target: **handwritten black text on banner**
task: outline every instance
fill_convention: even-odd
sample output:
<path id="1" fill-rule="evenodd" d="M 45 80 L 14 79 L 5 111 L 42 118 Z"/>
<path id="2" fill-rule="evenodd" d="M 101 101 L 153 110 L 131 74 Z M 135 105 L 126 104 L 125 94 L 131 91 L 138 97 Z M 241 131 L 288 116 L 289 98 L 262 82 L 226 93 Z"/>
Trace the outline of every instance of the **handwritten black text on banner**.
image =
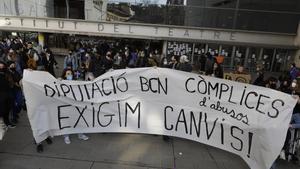
<path id="1" fill-rule="evenodd" d="M 91 82 L 71 81 L 59 81 L 45 72 L 25 71 L 24 76 L 24 90 L 29 118 L 35 139 L 38 143 L 49 136 L 76 133 L 109 132 L 159 134 L 185 138 L 217 147 L 240 155 L 252 168 L 261 169 L 268 169 L 278 154 L 283 144 L 292 110 L 296 101 L 290 96 L 273 90 L 210 77 L 167 69 L 142 68 L 138 69 L 117 70 L 107 73 Z"/>

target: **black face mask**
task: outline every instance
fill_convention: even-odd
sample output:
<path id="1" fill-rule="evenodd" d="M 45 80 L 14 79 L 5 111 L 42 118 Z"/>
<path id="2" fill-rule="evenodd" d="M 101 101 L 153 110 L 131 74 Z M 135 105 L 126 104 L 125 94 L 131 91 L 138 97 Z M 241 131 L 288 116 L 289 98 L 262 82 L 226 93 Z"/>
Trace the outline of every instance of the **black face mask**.
<path id="1" fill-rule="evenodd" d="M 276 84 L 270 84 L 270 88 L 272 89 L 276 89 Z"/>

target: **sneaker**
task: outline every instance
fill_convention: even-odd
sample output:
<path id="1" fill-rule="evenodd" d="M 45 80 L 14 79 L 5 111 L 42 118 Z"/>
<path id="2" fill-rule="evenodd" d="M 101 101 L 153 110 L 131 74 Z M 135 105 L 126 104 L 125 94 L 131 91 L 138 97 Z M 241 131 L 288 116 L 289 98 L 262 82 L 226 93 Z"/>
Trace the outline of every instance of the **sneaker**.
<path id="1" fill-rule="evenodd" d="M 70 144 L 71 142 L 69 136 L 65 136 L 64 139 L 65 144 Z"/>
<path id="2" fill-rule="evenodd" d="M 52 141 L 50 137 L 49 136 L 46 140 L 47 144 L 52 144 Z"/>
<path id="3" fill-rule="evenodd" d="M 43 151 L 43 145 L 42 144 L 38 144 L 37 147 L 37 151 L 38 153 L 42 153 Z"/>
<path id="4" fill-rule="evenodd" d="M 12 124 L 8 124 L 7 127 L 10 128 L 16 128 L 16 125 Z"/>
<path id="5" fill-rule="evenodd" d="M 18 122 L 17 118 L 15 119 L 14 120 L 13 118 L 12 123 L 17 124 Z"/>
<path id="6" fill-rule="evenodd" d="M 89 137 L 83 134 L 78 134 L 78 137 L 80 140 L 84 140 L 85 141 L 89 139 Z"/>

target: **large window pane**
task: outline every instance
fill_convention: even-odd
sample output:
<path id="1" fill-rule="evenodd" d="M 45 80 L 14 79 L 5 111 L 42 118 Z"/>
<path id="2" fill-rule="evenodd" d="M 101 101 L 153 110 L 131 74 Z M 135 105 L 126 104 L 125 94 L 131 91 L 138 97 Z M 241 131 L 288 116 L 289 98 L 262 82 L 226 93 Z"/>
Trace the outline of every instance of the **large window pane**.
<path id="1" fill-rule="evenodd" d="M 236 24 L 236 29 L 249 30 L 259 31 L 276 32 L 292 33 L 296 33 L 300 16 L 300 15 L 293 14 L 279 13 L 262 12 L 246 11 L 239 11 L 238 14 Z"/>
<path id="2" fill-rule="evenodd" d="M 298 0 L 240 0 L 239 7 L 239 8 L 244 9 L 262 10 L 279 11 L 298 12 L 300 12 L 300 1 Z"/>
<path id="3" fill-rule="evenodd" d="M 189 7 L 189 9 L 187 13 L 186 14 L 186 25 L 189 26 L 211 27 L 214 28 L 224 28 L 231 29 L 233 25 L 233 22 L 234 10 L 228 9 L 229 10 L 223 9 L 205 8 L 193 7 Z"/>

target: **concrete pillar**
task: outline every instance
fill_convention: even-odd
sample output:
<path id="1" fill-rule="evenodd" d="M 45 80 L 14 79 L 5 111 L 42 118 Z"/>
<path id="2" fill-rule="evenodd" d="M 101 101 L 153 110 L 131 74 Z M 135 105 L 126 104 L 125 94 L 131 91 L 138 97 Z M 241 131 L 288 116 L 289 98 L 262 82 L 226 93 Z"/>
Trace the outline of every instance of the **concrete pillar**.
<path id="1" fill-rule="evenodd" d="M 167 41 L 163 41 L 162 54 L 163 56 L 167 56 Z"/>
<path id="2" fill-rule="evenodd" d="M 297 48 L 298 46 L 298 50 L 296 50 L 295 55 L 291 57 L 294 58 L 294 62 L 298 68 L 299 66 L 300 68 L 300 22 L 298 25 L 297 35 L 296 35 L 294 43 Z"/>
<path id="3" fill-rule="evenodd" d="M 194 64 L 194 53 L 195 47 L 195 43 L 193 43 L 192 51 L 191 58 L 192 59 L 190 59 L 192 64 Z"/>
<path id="4" fill-rule="evenodd" d="M 234 65 L 234 61 L 236 54 L 235 55 L 236 51 L 236 46 L 233 46 L 233 47 L 231 55 L 231 59 L 230 68 L 234 70 L 237 68 L 234 66 L 238 66 L 236 65 Z"/>
<path id="5" fill-rule="evenodd" d="M 249 57 L 250 47 L 247 47 L 246 49 L 244 61 L 244 68 L 248 68 L 248 61 Z"/>
<path id="6" fill-rule="evenodd" d="M 85 11 L 85 20 L 98 21 L 105 21 L 107 16 L 107 6 L 108 0 L 86 0 L 84 1 L 85 3 L 84 7 Z"/>
<path id="7" fill-rule="evenodd" d="M 205 44 L 205 55 L 208 51 L 208 44 Z"/>
<path id="8" fill-rule="evenodd" d="M 259 54 L 258 59 L 261 63 L 262 59 L 263 53 L 264 48 L 261 48 Z"/>
<path id="9" fill-rule="evenodd" d="M 222 45 L 219 45 L 218 52 L 220 55 L 222 50 Z"/>
<path id="10" fill-rule="evenodd" d="M 271 65 L 271 71 L 273 71 L 275 59 L 276 59 L 276 53 L 277 51 L 276 47 L 273 51 L 273 53 Z"/>
<path id="11" fill-rule="evenodd" d="M 293 53 L 295 53 L 294 55 L 294 62 L 298 68 L 299 66 L 300 68 L 300 49 L 297 49 L 299 50 L 295 50 L 297 51 Z M 291 58 L 293 58 L 292 56 L 291 56 L 290 54 Z"/>

